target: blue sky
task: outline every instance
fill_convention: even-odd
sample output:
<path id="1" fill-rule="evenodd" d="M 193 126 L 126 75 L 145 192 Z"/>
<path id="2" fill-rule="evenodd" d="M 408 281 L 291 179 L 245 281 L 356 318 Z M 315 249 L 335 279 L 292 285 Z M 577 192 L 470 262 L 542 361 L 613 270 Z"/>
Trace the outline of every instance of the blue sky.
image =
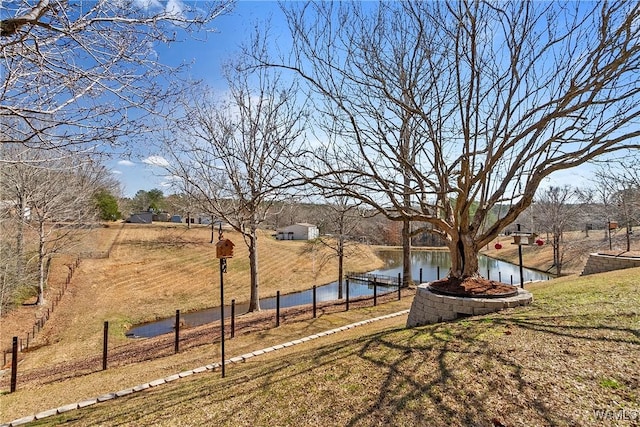
<path id="1" fill-rule="evenodd" d="M 207 41 L 191 40 L 174 44 L 168 47 L 158 47 L 159 58 L 161 62 L 173 65 L 184 62 L 193 63 L 190 74 L 193 79 L 202 79 L 215 89 L 225 90 L 225 82 L 221 74 L 221 64 L 238 50 L 240 44 L 245 41 L 257 21 L 271 20 L 272 29 L 283 28 L 284 19 L 276 1 L 239 1 L 231 13 L 218 17 L 214 22 L 217 32 L 208 35 Z M 139 190 L 162 189 L 166 196 L 172 192 L 169 186 L 170 181 L 165 175 L 165 170 L 160 166 L 167 161 L 153 153 L 146 153 L 147 157 L 133 158 L 117 158 L 110 161 L 108 165 L 115 177 L 121 182 L 123 196 L 132 197 Z M 550 178 L 545 179 L 542 184 L 542 188 L 554 185 L 569 185 L 579 187 L 587 185 L 592 168 L 589 164 L 574 169 L 557 172 Z"/>
<path id="2" fill-rule="evenodd" d="M 231 13 L 215 18 L 214 25 L 217 32 L 209 34 L 206 41 L 196 40 L 190 40 L 174 44 L 166 48 L 158 48 L 159 60 L 164 63 L 175 65 L 184 62 L 193 63 L 189 75 L 194 79 L 202 79 L 214 88 L 225 89 L 225 83 L 221 73 L 221 64 L 238 50 L 239 45 L 246 39 L 257 20 L 263 21 L 269 18 L 274 26 L 283 20 L 278 4 L 274 1 L 239 1 Z M 172 193 L 168 186 L 169 182 L 161 165 L 164 159 L 149 152 L 147 157 L 139 158 L 114 158 L 106 164 L 121 184 L 123 196 L 132 197 L 139 190 L 150 190 L 154 188 L 159 188 L 167 195 Z"/>

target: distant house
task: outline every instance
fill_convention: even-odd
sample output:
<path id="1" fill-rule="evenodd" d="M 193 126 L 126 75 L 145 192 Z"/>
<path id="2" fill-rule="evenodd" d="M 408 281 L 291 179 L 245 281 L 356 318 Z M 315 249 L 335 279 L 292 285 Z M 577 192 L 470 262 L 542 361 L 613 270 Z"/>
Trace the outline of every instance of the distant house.
<path id="1" fill-rule="evenodd" d="M 152 212 L 138 212 L 140 213 L 135 213 L 131 214 L 127 222 L 132 223 L 138 223 L 151 224 L 152 222 L 153 216 Z"/>
<path id="2" fill-rule="evenodd" d="M 287 227 L 277 230 L 276 239 L 281 240 L 311 240 L 315 239 L 319 236 L 319 232 L 318 227 L 312 224 L 304 223 L 297 223 Z"/>
<path id="3" fill-rule="evenodd" d="M 168 222 L 170 219 L 170 214 L 166 212 L 160 212 L 156 214 L 153 214 L 152 219 L 153 221 Z"/>

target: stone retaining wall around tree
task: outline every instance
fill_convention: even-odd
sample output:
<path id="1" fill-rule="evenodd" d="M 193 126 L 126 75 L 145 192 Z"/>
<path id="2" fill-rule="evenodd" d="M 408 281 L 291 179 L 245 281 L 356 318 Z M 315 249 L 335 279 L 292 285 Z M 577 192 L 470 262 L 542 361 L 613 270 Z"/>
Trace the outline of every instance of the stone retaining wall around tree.
<path id="1" fill-rule="evenodd" d="M 586 275 L 636 267 L 640 267 L 640 258 L 636 257 L 629 257 L 591 253 L 589 258 L 581 275 Z"/>
<path id="2" fill-rule="evenodd" d="M 434 293 L 428 289 L 428 284 L 422 284 L 417 287 L 417 291 L 411 307 L 407 322 L 407 327 L 412 327 L 452 320 L 467 315 L 481 315 L 499 311 L 506 308 L 515 307 L 528 304 L 532 302 L 533 298 L 532 294 L 524 289 L 518 288 L 518 295 L 510 297 L 498 298 L 474 298 L 447 296 Z"/>

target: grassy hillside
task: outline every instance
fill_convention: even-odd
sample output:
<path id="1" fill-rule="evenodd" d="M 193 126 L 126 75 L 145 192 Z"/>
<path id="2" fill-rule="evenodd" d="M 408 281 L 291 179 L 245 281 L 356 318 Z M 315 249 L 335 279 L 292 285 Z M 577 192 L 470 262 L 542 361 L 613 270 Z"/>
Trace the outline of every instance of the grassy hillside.
<path id="1" fill-rule="evenodd" d="M 228 367 L 225 380 L 216 373 L 202 373 L 125 397 L 40 421 L 34 425 L 64 425 L 79 426 L 108 425 L 136 426 L 175 425 L 387 425 L 480 426 L 601 425 L 595 411 L 611 416 L 638 416 L 640 381 L 638 353 L 640 348 L 640 269 L 635 269 L 577 278 L 564 278 L 529 286 L 536 298 L 531 306 L 414 329 L 404 329 L 405 316 L 340 333 L 251 359 L 245 363 Z M 79 400 L 78 389 L 88 398 L 101 392 L 119 390 L 189 368 L 210 364 L 215 346 L 205 350 L 71 380 L 0 397 L 0 404 L 5 410 L 2 420 L 37 412 L 35 407 L 24 407 L 30 400 L 40 410 Z M 313 333 L 297 324 L 263 333 L 253 349 Z M 325 329 L 354 321 L 343 314 L 322 317 Z M 384 310 L 403 308 L 408 302 L 403 301 Z M 348 315 L 375 315 L 371 310 Z M 309 321 L 305 327 L 318 326 Z"/>
<path id="2" fill-rule="evenodd" d="M 150 225 L 120 224 L 94 230 L 75 248 L 79 253 L 111 250 L 109 259 L 83 259 L 64 298 L 31 346 L 41 346 L 38 351 L 30 352 L 22 363 L 26 367 L 72 360 L 101 347 L 103 321 L 109 321 L 113 345 L 119 345 L 129 341 L 123 334 L 132 324 L 173 316 L 176 309 L 186 312 L 219 305 L 219 262 L 215 257 L 215 249 L 210 242 L 211 230 L 203 226 L 187 229 L 185 225 L 154 224 Z M 277 241 L 265 232 L 259 236 L 260 297 L 274 296 L 279 289 L 282 294 L 337 280 L 337 260 L 333 259 L 323 264 L 323 255 L 330 255 L 327 249 L 311 250 L 305 241 Z M 225 300 L 235 299 L 239 303 L 248 301 L 250 293 L 248 251 L 240 235 L 226 230 L 224 236 L 235 243 L 235 257 L 228 262 L 228 272 L 225 276 Z M 15 335 L 22 337 L 31 329 L 35 319 L 41 315 L 42 309 L 30 306 L 20 308 L 2 319 L 2 348 L 10 348 L 11 337 Z M 383 264 L 368 247 L 363 246 L 346 260 L 346 269 L 364 271 L 378 268 Z M 54 295 L 63 284 L 68 272 L 66 265 L 72 258 L 71 254 L 55 259 L 49 285 L 50 295 Z"/>
<path id="3" fill-rule="evenodd" d="M 609 239 L 605 230 L 592 230 L 587 234 L 583 231 L 576 231 L 566 232 L 563 237 L 564 241 L 561 247 L 563 264 L 562 275 L 580 274 L 583 270 L 590 253 L 600 252 L 609 253 Z M 528 267 L 555 274 L 556 270 L 553 264 L 553 249 L 548 240 L 550 236 L 542 235 L 540 236 L 546 243 L 542 246 L 522 246 L 523 252 L 523 264 Z M 482 250 L 486 255 L 513 263 L 518 265 L 518 247 L 511 244 L 512 238 L 502 236 Z M 612 254 L 620 254 L 626 250 L 626 235 L 620 229 L 612 238 Z M 640 256 L 640 233 L 631 235 L 631 250 Z M 494 245 L 499 241 L 503 247 L 498 251 Z"/>

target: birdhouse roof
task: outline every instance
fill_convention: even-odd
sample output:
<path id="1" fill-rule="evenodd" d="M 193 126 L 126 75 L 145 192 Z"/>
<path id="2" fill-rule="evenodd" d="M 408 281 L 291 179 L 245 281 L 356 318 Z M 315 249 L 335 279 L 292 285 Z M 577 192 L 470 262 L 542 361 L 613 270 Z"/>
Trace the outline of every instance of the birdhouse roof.
<path id="1" fill-rule="evenodd" d="M 217 247 L 225 246 L 232 245 L 230 246 L 235 246 L 235 244 L 231 241 L 228 239 L 220 239 L 216 244 Z"/>

